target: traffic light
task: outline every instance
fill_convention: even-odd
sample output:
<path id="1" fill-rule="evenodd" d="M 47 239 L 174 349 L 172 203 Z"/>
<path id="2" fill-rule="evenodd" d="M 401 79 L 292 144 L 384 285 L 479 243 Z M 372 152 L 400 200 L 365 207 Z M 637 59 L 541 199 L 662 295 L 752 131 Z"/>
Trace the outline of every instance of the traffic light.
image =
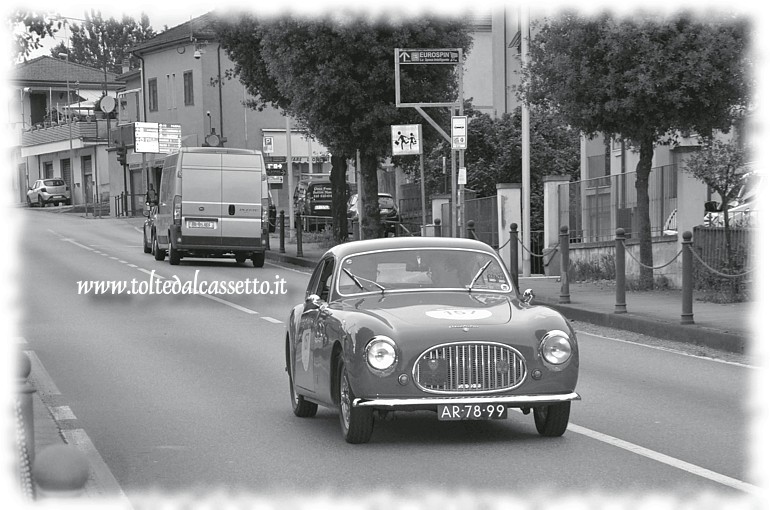
<path id="1" fill-rule="evenodd" d="M 126 158 L 127 150 L 125 146 L 119 146 L 116 151 L 118 163 L 122 166 L 126 166 Z"/>

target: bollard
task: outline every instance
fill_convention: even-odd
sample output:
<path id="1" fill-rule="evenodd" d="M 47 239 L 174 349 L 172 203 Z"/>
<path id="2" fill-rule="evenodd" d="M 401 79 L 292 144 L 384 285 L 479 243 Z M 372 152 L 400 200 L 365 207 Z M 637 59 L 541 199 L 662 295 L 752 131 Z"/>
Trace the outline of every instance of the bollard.
<path id="1" fill-rule="evenodd" d="M 440 237 L 442 236 L 441 229 L 441 219 L 439 218 L 435 218 L 433 222 L 434 234 L 435 237 Z"/>
<path id="2" fill-rule="evenodd" d="M 477 239 L 476 235 L 475 234 L 475 223 L 472 219 L 467 222 L 466 229 L 466 237 L 469 239 Z"/>
<path id="3" fill-rule="evenodd" d="M 615 253 L 616 287 L 616 301 L 614 313 L 627 313 L 625 298 L 625 273 L 626 269 L 625 260 L 625 250 L 624 246 L 625 238 L 625 231 L 622 227 L 616 230 Z"/>
<path id="4" fill-rule="evenodd" d="M 29 374 L 31 373 L 31 363 L 26 353 L 20 353 L 18 372 L 18 399 L 24 434 L 28 450 L 29 460 L 31 464 L 34 460 L 34 437 L 33 404 L 33 395 L 36 391 L 28 381 Z"/>
<path id="5" fill-rule="evenodd" d="M 53 498 L 79 497 L 84 491 L 85 485 L 90 475 L 90 466 L 84 454 L 71 445 L 60 444 L 48 446 L 42 449 L 32 469 L 32 474 L 37 486 L 37 494 L 42 497 Z"/>
<path id="6" fill-rule="evenodd" d="M 519 287 L 519 282 L 518 277 L 519 273 L 518 254 L 518 226 L 515 222 L 510 225 L 510 239 L 509 243 L 510 259 L 510 272 L 517 290 Z"/>
<path id="7" fill-rule="evenodd" d="M 570 303 L 569 278 L 568 274 L 569 266 L 569 231 L 568 226 L 564 225 L 560 227 L 560 237 L 561 265 L 561 286 L 559 299 L 559 303 Z"/>
<path id="8" fill-rule="evenodd" d="M 682 233 L 682 311 L 680 323 L 684 325 L 694 324 L 693 311 L 693 281 L 692 244 L 692 234 L 689 230 Z"/>
<path id="9" fill-rule="evenodd" d="M 296 230 L 297 254 L 296 252 L 297 257 L 303 257 L 302 240 L 302 235 L 303 229 L 301 223 L 302 222 L 298 222 L 296 226 Z"/>
<path id="10" fill-rule="evenodd" d="M 285 211 L 281 209 L 279 216 L 279 253 L 285 253 Z"/>

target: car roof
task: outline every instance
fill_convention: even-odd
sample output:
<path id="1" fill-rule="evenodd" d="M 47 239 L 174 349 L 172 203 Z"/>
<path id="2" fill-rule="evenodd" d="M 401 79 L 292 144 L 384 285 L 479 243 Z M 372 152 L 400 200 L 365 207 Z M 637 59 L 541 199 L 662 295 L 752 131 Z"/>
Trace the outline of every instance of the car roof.
<path id="1" fill-rule="evenodd" d="M 442 237 L 428 237 L 412 236 L 414 237 L 381 238 L 343 243 L 328 250 L 324 256 L 331 254 L 340 259 L 353 254 L 364 252 L 404 248 L 412 249 L 431 248 L 455 248 L 472 249 L 495 253 L 494 249 L 487 244 L 473 239 Z"/>

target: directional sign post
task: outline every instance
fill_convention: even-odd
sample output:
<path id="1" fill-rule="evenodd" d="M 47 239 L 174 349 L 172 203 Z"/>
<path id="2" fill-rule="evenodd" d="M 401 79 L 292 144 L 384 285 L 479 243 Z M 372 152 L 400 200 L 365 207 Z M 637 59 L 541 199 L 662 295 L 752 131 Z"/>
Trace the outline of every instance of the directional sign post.
<path id="1" fill-rule="evenodd" d="M 460 60 L 460 51 L 456 49 L 401 49 L 398 54 L 398 59 L 400 64 L 458 64 Z"/>
<path id="2" fill-rule="evenodd" d="M 274 144 L 273 137 L 271 136 L 264 136 L 263 139 L 263 153 L 268 154 L 270 154 L 274 152 Z"/>
<path id="3" fill-rule="evenodd" d="M 467 149 L 467 116 L 453 116 L 451 121 L 452 149 L 454 150 Z"/>

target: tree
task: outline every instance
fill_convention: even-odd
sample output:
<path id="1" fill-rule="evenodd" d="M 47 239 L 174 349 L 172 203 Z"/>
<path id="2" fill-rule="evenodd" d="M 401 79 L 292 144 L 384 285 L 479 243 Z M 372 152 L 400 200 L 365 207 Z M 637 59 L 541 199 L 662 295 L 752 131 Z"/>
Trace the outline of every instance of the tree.
<path id="1" fill-rule="evenodd" d="M 106 20 L 102 17 L 101 12 L 93 11 L 85 13 L 85 22 L 81 24 L 74 23 L 70 24 L 70 36 L 69 45 L 63 41 L 51 50 L 51 55 L 56 57 L 60 53 L 68 53 L 70 62 L 74 62 L 98 69 L 117 74 L 122 73 L 123 60 L 129 58 L 130 68 L 136 68 L 139 64 L 138 59 L 130 54 L 131 47 L 155 36 L 155 32 L 150 25 L 149 18 L 146 14 L 142 14 L 139 22 L 128 16 L 123 16 L 120 21 L 112 17 Z"/>
<path id="2" fill-rule="evenodd" d="M 230 58 L 235 64 L 234 73 L 256 99 L 252 105 L 259 107 L 269 104 L 285 111 L 305 126 L 315 137 L 335 154 L 350 158 L 360 151 L 363 188 L 362 200 L 364 207 L 362 225 L 365 238 L 378 237 L 380 229 L 376 173 L 380 160 L 390 153 L 390 125 L 412 123 L 418 118 L 415 112 L 395 107 L 395 77 L 394 48 L 462 48 L 467 52 L 472 41 L 466 21 L 426 17 L 410 20 L 371 19 L 361 15 L 338 18 L 304 19 L 285 17 L 261 20 L 250 14 L 238 14 L 236 18 L 225 18 L 215 29 Z M 458 96 L 453 66 L 445 65 L 415 66 L 401 78 L 402 88 L 421 101 L 443 101 Z"/>
<path id="3" fill-rule="evenodd" d="M 62 27 L 63 21 L 57 14 L 45 13 L 21 10 L 16 10 L 7 18 L 10 30 L 14 37 L 13 51 L 17 59 L 25 59 L 34 49 L 38 49 L 43 46 L 40 41 L 46 37 L 53 37 L 56 32 Z"/>
<path id="4" fill-rule="evenodd" d="M 746 151 L 733 141 L 723 141 L 712 138 L 707 138 L 702 149 L 690 156 L 685 163 L 684 169 L 689 173 L 706 184 L 719 195 L 721 199 L 725 236 L 725 250 L 727 259 L 732 260 L 733 250 L 731 239 L 729 204 L 737 198 L 744 182 L 743 171 L 747 158 Z"/>
<path id="5" fill-rule="evenodd" d="M 636 186 L 640 231 L 640 260 L 645 265 L 640 272 L 640 288 L 652 288 L 652 252 L 648 184 L 654 149 L 679 129 L 711 134 L 715 130 L 726 132 L 730 128 L 734 112 L 747 106 L 750 89 L 748 74 L 748 22 L 735 17 L 714 15 L 707 21 L 700 21 L 685 13 L 666 19 L 640 14 L 635 18 L 615 19 L 606 13 L 589 19 L 572 12 L 567 12 L 552 20 L 545 20 L 531 43 L 531 64 L 524 70 L 525 82 L 521 91 L 527 102 L 550 106 L 559 111 L 570 125 L 589 135 L 600 133 L 616 135 L 638 147 L 640 159 L 636 169 Z"/>

